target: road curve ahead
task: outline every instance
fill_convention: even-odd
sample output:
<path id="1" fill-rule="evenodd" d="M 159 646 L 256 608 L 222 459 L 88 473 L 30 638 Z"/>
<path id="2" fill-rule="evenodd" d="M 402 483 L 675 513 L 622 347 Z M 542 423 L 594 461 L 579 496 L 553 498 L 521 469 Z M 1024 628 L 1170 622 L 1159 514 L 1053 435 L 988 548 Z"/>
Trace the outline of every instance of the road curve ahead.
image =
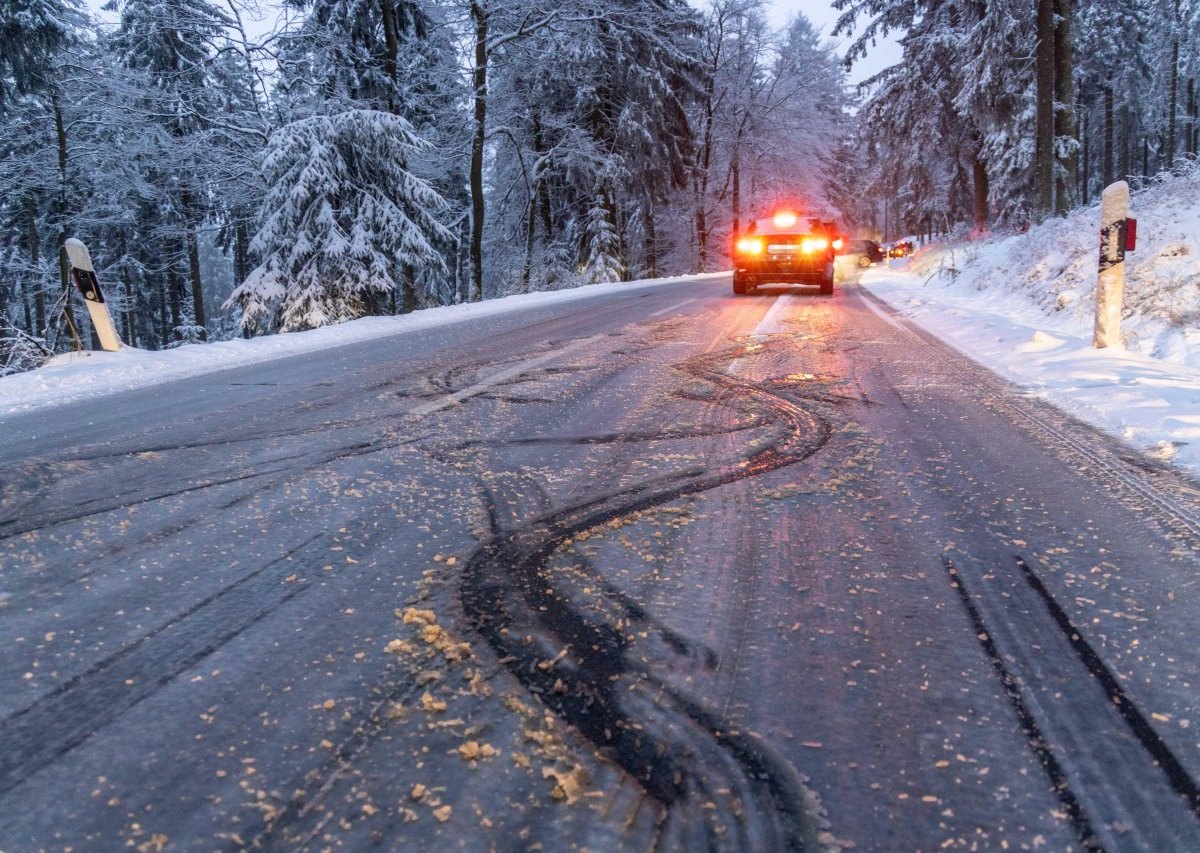
<path id="1" fill-rule="evenodd" d="M 632 290 L 207 376 L 3 422 L 0 466 L 0 850 L 77 849 L 659 849 L 670 850 L 1200 850 L 1199 493 L 1195 484 L 1013 388 L 897 317 L 850 282 L 829 298 L 799 287 L 735 298 L 723 279 Z"/>

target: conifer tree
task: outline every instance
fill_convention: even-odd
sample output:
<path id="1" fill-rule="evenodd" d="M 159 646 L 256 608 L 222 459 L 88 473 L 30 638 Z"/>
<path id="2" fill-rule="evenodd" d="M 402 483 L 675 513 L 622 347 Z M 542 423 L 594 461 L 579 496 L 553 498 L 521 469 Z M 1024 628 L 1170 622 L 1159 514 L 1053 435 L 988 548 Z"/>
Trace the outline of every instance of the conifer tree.
<path id="1" fill-rule="evenodd" d="M 250 248 L 263 260 L 229 299 L 228 305 L 240 307 L 242 327 L 252 332 L 302 330 L 381 313 L 393 313 L 395 296 L 413 276 L 430 267 L 442 271 L 445 265 L 433 241 L 450 237 L 436 217 L 445 207 L 440 197 L 427 183 L 415 177 L 402 165 L 424 145 L 405 119 L 385 111 L 352 109 L 293 121 L 273 134 L 263 163 L 269 190 L 263 205 L 263 220 Z"/>

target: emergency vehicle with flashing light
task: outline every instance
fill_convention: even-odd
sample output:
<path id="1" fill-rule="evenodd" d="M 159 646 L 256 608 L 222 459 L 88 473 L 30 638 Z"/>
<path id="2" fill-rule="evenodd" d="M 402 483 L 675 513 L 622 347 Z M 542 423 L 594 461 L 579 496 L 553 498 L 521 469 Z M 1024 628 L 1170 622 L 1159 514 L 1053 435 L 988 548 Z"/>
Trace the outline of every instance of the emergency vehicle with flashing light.
<path id="1" fill-rule="evenodd" d="M 757 286 L 770 283 L 791 284 L 816 284 L 823 295 L 833 294 L 835 254 L 842 247 L 843 241 L 834 223 L 814 218 L 803 218 L 791 211 L 784 210 L 776 213 L 773 217 L 755 220 L 746 231 L 735 239 L 733 258 L 734 264 L 733 293 L 742 295 L 753 292 Z"/>

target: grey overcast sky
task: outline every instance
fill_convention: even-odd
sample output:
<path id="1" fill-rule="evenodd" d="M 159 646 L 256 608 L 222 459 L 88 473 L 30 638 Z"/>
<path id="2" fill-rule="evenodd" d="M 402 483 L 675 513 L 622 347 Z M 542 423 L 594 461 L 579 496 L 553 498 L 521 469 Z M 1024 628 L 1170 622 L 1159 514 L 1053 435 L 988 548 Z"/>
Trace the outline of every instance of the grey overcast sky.
<path id="1" fill-rule="evenodd" d="M 771 7 L 771 22 L 778 27 L 784 25 L 798 12 L 802 12 L 824 36 L 830 37 L 841 12 L 833 8 L 829 0 L 773 0 Z M 901 54 L 899 46 L 892 37 L 870 49 L 866 57 L 856 62 L 849 75 L 850 81 L 856 83 L 899 61 Z M 852 38 L 842 35 L 837 38 L 839 56 L 843 55 Z"/>

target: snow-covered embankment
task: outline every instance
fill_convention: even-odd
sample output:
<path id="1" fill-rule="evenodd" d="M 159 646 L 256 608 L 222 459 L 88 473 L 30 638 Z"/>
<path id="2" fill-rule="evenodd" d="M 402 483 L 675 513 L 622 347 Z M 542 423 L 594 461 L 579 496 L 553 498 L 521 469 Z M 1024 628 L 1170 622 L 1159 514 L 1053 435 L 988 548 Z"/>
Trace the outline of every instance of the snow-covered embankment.
<path id="1" fill-rule="evenodd" d="M 1200 168 L 1167 180 L 1133 194 L 1132 215 L 1138 219 L 1138 249 L 1126 257 L 1127 278 L 1122 327 L 1125 351 L 1092 348 L 1099 237 L 1099 204 L 1033 228 L 1027 233 L 965 243 L 930 246 L 906 261 L 868 271 L 862 284 L 906 315 L 978 361 L 1090 423 L 1115 434 L 1159 458 L 1168 458 L 1200 475 Z"/>

